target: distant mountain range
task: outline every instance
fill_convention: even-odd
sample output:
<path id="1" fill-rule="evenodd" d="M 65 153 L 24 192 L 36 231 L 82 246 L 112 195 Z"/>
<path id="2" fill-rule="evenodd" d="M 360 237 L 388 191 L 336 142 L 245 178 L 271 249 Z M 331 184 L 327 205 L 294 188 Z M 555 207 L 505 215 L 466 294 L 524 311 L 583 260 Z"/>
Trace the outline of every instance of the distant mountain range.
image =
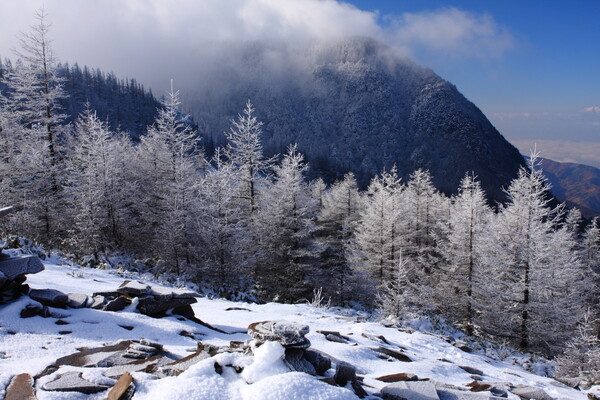
<path id="1" fill-rule="evenodd" d="M 559 200 L 564 201 L 570 206 L 575 206 L 580 209 L 585 217 L 591 217 L 600 216 L 600 169 L 590 166 L 573 163 L 564 163 L 558 162 L 548 159 L 542 159 L 541 166 L 544 173 L 552 185 L 552 192 Z"/>

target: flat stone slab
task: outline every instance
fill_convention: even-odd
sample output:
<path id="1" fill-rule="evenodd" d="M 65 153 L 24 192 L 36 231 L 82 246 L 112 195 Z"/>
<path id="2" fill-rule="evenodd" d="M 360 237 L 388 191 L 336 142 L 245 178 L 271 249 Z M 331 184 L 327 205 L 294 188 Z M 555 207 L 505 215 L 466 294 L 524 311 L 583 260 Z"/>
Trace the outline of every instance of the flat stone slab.
<path id="1" fill-rule="evenodd" d="M 108 395 L 108 400 L 128 400 L 132 398 L 135 392 L 135 386 L 133 382 L 133 378 L 127 371 L 119 378 L 117 382 L 109 392 Z"/>
<path id="2" fill-rule="evenodd" d="M 10 383 L 6 389 L 4 400 L 36 400 L 35 392 L 33 386 L 33 379 L 31 375 L 24 373 L 13 377 Z"/>
<path id="3" fill-rule="evenodd" d="M 551 400 L 554 398 L 547 394 L 544 390 L 540 388 L 527 386 L 517 387 L 511 389 L 512 393 L 517 395 L 523 399 L 544 400 Z"/>
<path id="4" fill-rule="evenodd" d="M 135 297 L 139 296 L 143 296 L 149 294 L 151 290 L 151 286 L 139 281 L 126 280 L 121 284 L 117 290 L 118 293 L 127 294 Z"/>
<path id="5" fill-rule="evenodd" d="M 64 293 L 54 289 L 32 289 L 29 293 L 30 298 L 43 304 L 50 307 L 55 307 L 64 308 L 68 303 L 68 296 Z"/>
<path id="6" fill-rule="evenodd" d="M 391 357 L 399 361 L 404 362 L 412 362 L 412 359 L 400 351 L 386 347 L 380 346 L 381 347 L 372 348 L 370 349 L 377 353 L 382 354 L 386 356 Z"/>
<path id="7" fill-rule="evenodd" d="M 48 391 L 81 392 L 79 393 L 91 394 L 105 391 L 111 387 L 109 386 L 93 383 L 82 378 L 82 372 L 71 371 L 60 375 L 54 380 L 43 385 L 42 389 Z"/>
<path id="8" fill-rule="evenodd" d="M 503 398 L 484 393 L 478 393 L 448 389 L 438 389 L 437 392 L 440 400 L 502 400 Z"/>
<path id="9" fill-rule="evenodd" d="M 127 364 L 117 365 L 111 367 L 106 371 L 104 372 L 104 376 L 111 378 L 116 379 L 126 373 L 136 372 L 141 371 L 148 372 L 157 368 L 158 367 L 172 362 L 173 360 L 167 357 L 157 355 L 149 358 L 148 359 L 136 360 Z"/>
<path id="10" fill-rule="evenodd" d="M 410 381 L 406 382 L 398 382 L 387 385 L 381 389 L 381 393 L 385 398 L 394 399 L 427 400 L 441 400 L 439 399 L 435 385 L 431 382 L 427 381 L 419 381 L 415 382 Z"/>
<path id="11" fill-rule="evenodd" d="M 37 256 L 29 255 L 24 255 L 20 256 L 12 257 L 0 260 L 0 271 L 5 275 L 8 280 L 12 280 L 20 275 L 31 274 L 37 273 L 43 271 L 45 267 Z"/>
<path id="12" fill-rule="evenodd" d="M 158 368 L 155 374 L 160 377 L 171 376 L 177 376 L 186 370 L 191 366 L 207 358 L 211 357 L 208 351 L 199 351 L 178 360 L 167 363 L 163 365 Z"/>
<path id="13" fill-rule="evenodd" d="M 55 361 L 53 365 L 58 366 L 63 365 L 67 365 L 81 367 L 96 367 L 102 361 L 117 352 L 126 350 L 132 342 L 128 340 L 124 340 L 115 344 L 101 347 L 86 349 L 60 358 Z"/>
<path id="14" fill-rule="evenodd" d="M 310 341 L 304 337 L 309 331 L 309 326 L 281 320 L 279 321 L 264 321 L 252 323 L 248 327 L 248 334 L 255 339 L 262 342 L 269 341 L 276 341 L 286 347 L 307 348 L 310 346 Z"/>
<path id="15" fill-rule="evenodd" d="M 392 374 L 381 376 L 374 379 L 387 383 L 391 383 L 407 381 L 418 381 L 419 379 L 417 375 L 410 373 L 394 373 L 396 374 Z"/>

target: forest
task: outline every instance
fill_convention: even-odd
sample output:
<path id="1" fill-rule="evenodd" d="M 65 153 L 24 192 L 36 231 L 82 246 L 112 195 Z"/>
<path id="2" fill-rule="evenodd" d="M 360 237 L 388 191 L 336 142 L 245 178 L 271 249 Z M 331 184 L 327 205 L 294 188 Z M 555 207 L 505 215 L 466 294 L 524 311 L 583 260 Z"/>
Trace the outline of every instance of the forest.
<path id="1" fill-rule="evenodd" d="M 416 169 L 404 183 L 394 167 L 373 178 L 366 191 L 359 191 L 352 173 L 329 186 L 319 179 L 308 182 L 304 177 L 309 167 L 293 143 L 283 155 L 265 159 L 261 142 L 262 127 L 250 100 L 226 133 L 227 143 L 206 160 L 199 136 L 181 110 L 178 90 L 171 89 L 165 96 L 146 132 L 135 141 L 83 101 L 78 119 L 70 123 L 63 108 L 69 76 L 61 76 L 47 40 L 48 27 L 42 18 L 38 27 L 23 37 L 19 61 L 3 74 L 0 98 L 0 205 L 14 205 L 19 211 L 2 221 L 1 236 L 18 235 L 66 252 L 97 267 L 107 263 L 111 254 L 123 252 L 145 260 L 145 265 L 157 275 L 196 282 L 228 298 L 246 297 L 258 301 L 296 302 L 318 293 L 334 305 L 379 309 L 382 315 L 400 318 L 409 313 L 439 315 L 468 334 L 508 343 L 519 349 L 562 357 L 562 368 L 584 368 L 598 375 L 600 355 L 596 324 L 600 259 L 600 226 L 595 219 L 582 228 L 580 212 L 555 205 L 535 153 L 506 190 L 506 204 L 489 204 L 476 176 L 466 174 L 456 196 L 449 197 L 435 190 L 430 172 Z"/>

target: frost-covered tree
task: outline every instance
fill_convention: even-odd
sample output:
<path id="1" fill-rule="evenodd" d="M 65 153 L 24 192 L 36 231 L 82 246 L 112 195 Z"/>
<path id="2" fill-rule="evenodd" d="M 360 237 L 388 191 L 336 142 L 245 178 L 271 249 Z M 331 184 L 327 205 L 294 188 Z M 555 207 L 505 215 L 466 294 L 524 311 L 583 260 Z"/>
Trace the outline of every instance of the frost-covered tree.
<path id="1" fill-rule="evenodd" d="M 238 191 L 239 189 L 238 197 L 244 204 L 247 209 L 248 214 L 252 214 L 257 209 L 258 203 L 257 197 L 259 182 L 265 175 L 272 160 L 266 160 L 263 154 L 263 148 L 261 140 L 262 128 L 263 123 L 259 121 L 254 114 L 254 109 L 250 101 L 248 101 L 242 115 L 239 115 L 237 120 L 232 121 L 232 126 L 225 136 L 228 142 L 224 152 L 225 156 L 236 169 L 239 181 Z"/>
<path id="2" fill-rule="evenodd" d="M 321 247 L 321 255 L 322 269 L 316 287 L 322 287 L 328 291 L 326 295 L 338 303 L 344 305 L 351 297 L 358 298 L 357 293 L 351 293 L 354 283 L 359 281 L 353 278 L 352 251 L 355 229 L 360 216 L 362 202 L 353 173 L 347 173 L 343 180 L 334 183 L 329 190 L 323 197 L 323 206 L 318 221 L 318 228 L 317 239 Z"/>
<path id="3" fill-rule="evenodd" d="M 485 289 L 487 296 L 485 314 L 482 323 L 486 332 L 508 338 L 525 351 L 535 350 L 556 351 L 574 325 L 580 314 L 581 300 L 578 295 L 582 292 L 581 261 L 573 250 L 576 245 L 570 232 L 566 227 L 558 228 L 563 216 L 562 207 L 551 208 L 548 193 L 550 188 L 537 164 L 537 154 L 530 157 L 529 169 L 522 168 L 507 190 L 508 203 L 502 208 L 494 223 L 488 224 L 486 245 L 483 252 L 484 260 L 488 273 Z"/>
<path id="4" fill-rule="evenodd" d="M 576 335 L 567 343 L 564 351 L 556 360 L 557 364 L 556 377 L 579 378 L 590 384 L 597 384 L 600 380 L 600 340 L 598 337 L 598 321 L 593 318 L 592 312 L 588 311 L 584 316 L 582 322 L 578 325 Z"/>
<path id="5" fill-rule="evenodd" d="M 197 135 L 185 121 L 179 110 L 179 93 L 171 88 L 165 99 L 154 124 L 148 130 L 148 134 L 142 138 L 138 148 L 139 180 L 143 195 L 141 207 L 142 220 L 151 235 L 148 239 L 159 253 L 162 260 L 166 262 L 169 270 L 180 275 L 192 262 L 192 247 L 197 230 L 194 225 L 198 196 L 198 172 L 203 166 L 203 159 L 200 153 Z"/>
<path id="6" fill-rule="evenodd" d="M 594 317 L 599 318 L 600 311 L 598 309 L 600 294 L 600 227 L 598 218 L 596 216 L 587 226 L 583 236 L 582 247 L 583 254 L 582 257 L 585 264 L 591 276 L 591 283 L 590 287 L 591 293 L 588 300 L 591 310 L 596 310 Z"/>
<path id="7" fill-rule="evenodd" d="M 315 229 L 316 202 L 312 197 L 303 176 L 307 169 L 301 154 L 297 152 L 296 145 L 291 145 L 280 164 L 273 167 L 274 175 L 274 183 L 266 190 L 255 219 L 255 226 L 259 251 L 255 278 L 258 284 L 268 297 L 286 301 L 290 301 L 307 298 L 312 289 L 307 279 L 308 270 L 314 263 L 313 258 L 315 247 L 312 236 Z"/>
<path id="8" fill-rule="evenodd" d="M 236 287 L 244 276 L 248 276 L 250 272 L 245 268 L 249 254 L 244 253 L 249 247 L 247 243 L 249 238 L 242 222 L 243 211 L 237 198 L 235 184 L 236 180 L 234 168 L 230 163 L 224 160 L 221 154 L 222 149 L 218 148 L 215 153 L 212 162 L 213 166 L 201 180 L 201 208 L 198 216 L 202 247 L 201 257 L 207 274 L 215 278 L 221 291 L 232 285 Z"/>
<path id="9" fill-rule="evenodd" d="M 445 265 L 441 270 L 444 275 L 437 288 L 439 302 L 445 305 L 444 309 L 447 316 L 461 327 L 471 336 L 474 332 L 474 323 L 478 309 L 477 299 L 485 295 L 481 290 L 481 284 L 485 279 L 486 272 L 482 269 L 481 253 L 484 240 L 484 229 L 492 217 L 492 211 L 487 205 L 484 193 L 479 182 L 472 174 L 467 174 L 462 181 L 457 194 L 452 200 L 451 210 L 447 223 L 442 224 L 444 239 L 440 241 L 441 251 L 445 260 Z"/>
<path id="10" fill-rule="evenodd" d="M 411 297 L 416 294 L 414 288 L 407 278 L 406 267 L 406 263 L 400 255 L 396 265 L 389 279 L 384 282 L 377 293 L 377 305 L 379 310 L 383 317 L 402 318 L 406 310 L 407 304 L 412 303 Z"/>
<path id="11" fill-rule="evenodd" d="M 379 176 L 373 178 L 366 193 L 364 204 L 356 230 L 355 250 L 358 268 L 362 268 L 375 278 L 376 282 L 381 286 L 392 279 L 398 263 L 400 250 L 399 241 L 400 231 L 399 227 L 400 209 L 400 194 L 402 187 L 395 166 L 389 172 L 385 171 Z"/>

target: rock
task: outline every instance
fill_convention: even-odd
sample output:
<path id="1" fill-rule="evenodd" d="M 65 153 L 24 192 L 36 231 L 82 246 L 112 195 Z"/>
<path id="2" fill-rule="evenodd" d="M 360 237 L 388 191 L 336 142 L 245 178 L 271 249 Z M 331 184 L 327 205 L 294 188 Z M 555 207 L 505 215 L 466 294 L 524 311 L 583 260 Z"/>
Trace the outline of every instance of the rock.
<path id="1" fill-rule="evenodd" d="M 384 399 L 395 400 L 407 399 L 414 400 L 441 400 L 439 399 L 435 385 L 431 382 L 427 381 L 418 381 L 414 382 L 411 381 L 407 382 L 398 382 L 387 385 L 381 389 L 381 394 Z"/>
<path id="2" fill-rule="evenodd" d="M 132 303 L 131 302 L 127 297 L 123 296 L 120 296 L 113 300 L 108 300 L 108 301 L 103 307 L 102 305 L 102 310 L 106 311 L 115 312 L 123 310 L 127 306 Z"/>
<path id="3" fill-rule="evenodd" d="M 97 367 L 100 362 L 117 352 L 126 350 L 132 342 L 128 340 L 124 340 L 112 345 L 101 347 L 86 349 L 80 351 L 57 359 L 53 364 L 55 366 L 67 365 L 79 367 Z"/>
<path id="4" fill-rule="evenodd" d="M 386 344 L 390 345 L 390 344 L 386 338 L 382 335 L 375 335 L 366 333 L 362 333 L 361 335 L 366 338 L 373 340 L 380 341 Z"/>
<path id="5" fill-rule="evenodd" d="M 84 294 L 76 293 L 70 293 L 66 296 L 68 297 L 67 304 L 69 307 L 74 308 L 82 308 L 91 306 L 93 302 L 93 299 L 89 296 Z"/>
<path id="6" fill-rule="evenodd" d="M 465 371 L 470 374 L 476 375 L 480 375 L 480 376 L 484 375 L 484 372 L 478 369 L 468 366 L 460 366 L 458 367 L 462 369 Z"/>
<path id="7" fill-rule="evenodd" d="M 452 344 L 452 345 L 463 351 L 468 353 L 472 353 L 473 351 L 474 350 L 465 343 L 466 342 L 461 341 L 457 341 L 453 343 Z"/>
<path id="8" fill-rule="evenodd" d="M 302 325 L 286 321 L 262 321 L 253 323 L 248 326 L 248 334 L 256 340 L 260 342 L 271 341 L 277 341 L 285 347 L 308 348 L 310 345 L 310 341 L 304 337 L 309 331 L 309 327 L 306 325 Z"/>
<path id="9" fill-rule="evenodd" d="M 109 392 L 108 395 L 108 400 L 130 400 L 133 396 L 135 392 L 135 386 L 133 382 L 133 377 L 127 372 L 125 372 Z"/>
<path id="10" fill-rule="evenodd" d="M 178 289 L 166 288 L 155 287 L 151 286 L 149 292 L 147 293 L 157 297 L 172 298 L 192 298 L 199 297 L 197 293 L 190 291 Z"/>
<path id="11" fill-rule="evenodd" d="M 190 304 L 182 306 L 173 308 L 172 311 L 173 314 L 181 315 L 190 320 L 196 323 L 215 331 L 226 334 L 230 333 L 214 327 L 207 323 L 197 318 L 194 313 L 193 309 Z"/>
<path id="12" fill-rule="evenodd" d="M 13 377 L 10 382 L 6 389 L 4 400 L 36 400 L 35 392 L 33 386 L 33 379 L 31 375 L 24 373 Z"/>
<path id="13" fill-rule="evenodd" d="M 47 306 L 57 308 L 65 308 L 68 302 L 68 298 L 66 294 L 57 290 L 53 289 L 32 289 L 29 293 L 29 297 Z"/>
<path id="14" fill-rule="evenodd" d="M 295 348 L 286 348 L 283 361 L 292 371 L 302 372 L 313 376 L 317 375 L 315 368 L 304 356 L 306 350 Z"/>
<path id="15" fill-rule="evenodd" d="M 379 347 L 375 348 L 370 349 L 376 352 L 393 358 L 400 361 L 405 362 L 412 362 L 412 359 L 411 359 L 403 353 L 399 351 L 385 347 Z"/>
<path id="16" fill-rule="evenodd" d="M 569 387 L 574 388 L 578 388 L 579 385 L 581 381 L 581 379 L 579 378 L 559 377 L 558 376 L 555 380 Z"/>
<path id="17" fill-rule="evenodd" d="M 513 394 L 517 395 L 523 399 L 542 400 L 550 400 L 554 399 L 543 390 L 543 389 L 535 387 L 527 386 L 521 386 L 510 389 Z"/>
<path id="18" fill-rule="evenodd" d="M 469 392 L 451 389 L 442 388 L 438 388 L 437 393 L 440 400 L 505 400 L 499 397 L 492 396 L 488 395 L 490 394 Z"/>
<path id="19" fill-rule="evenodd" d="M 326 354 L 322 352 L 317 350 L 307 349 L 304 353 L 304 358 L 314 366 L 315 372 L 319 375 L 324 375 L 326 371 L 331 368 L 331 360 Z"/>
<path id="20" fill-rule="evenodd" d="M 173 376 L 177 376 L 186 370 L 191 366 L 212 356 L 206 351 L 198 351 L 179 360 L 174 361 L 165 364 L 158 368 L 155 374 L 160 377 Z"/>
<path id="21" fill-rule="evenodd" d="M 352 366 L 346 363 L 337 363 L 336 368 L 334 379 L 337 385 L 344 387 L 348 382 L 352 382 L 356 380 L 356 369 Z"/>
<path id="22" fill-rule="evenodd" d="M 157 355 L 151 357 L 147 359 L 138 360 L 125 364 L 119 365 L 115 365 L 109 368 L 104 372 L 104 376 L 115 379 L 123 375 L 121 374 L 141 371 L 146 372 L 150 372 L 154 371 L 159 367 L 163 365 L 167 364 L 173 361 L 172 359 L 164 356 Z"/>
<path id="23" fill-rule="evenodd" d="M 349 342 L 339 335 L 329 334 L 328 334 L 325 336 L 328 341 L 346 344 Z"/>
<path id="24" fill-rule="evenodd" d="M 126 294 L 132 296 L 130 297 L 135 297 L 144 296 L 150 293 L 151 289 L 151 286 L 143 283 L 144 282 L 127 280 L 121 284 L 117 290 L 118 294 Z"/>
<path id="25" fill-rule="evenodd" d="M 137 307 L 138 311 L 146 315 L 154 316 L 159 315 L 170 309 L 176 308 L 193 304 L 197 302 L 197 299 L 193 298 L 168 298 L 153 296 L 147 296 L 143 297 L 139 297 L 139 301 Z"/>
<path id="26" fill-rule="evenodd" d="M 32 274 L 40 272 L 44 270 L 43 264 L 37 256 L 29 255 L 12 257 L 0 260 L 0 270 L 8 280 L 13 280 L 20 275 Z"/>
<path id="27" fill-rule="evenodd" d="M 109 389 L 109 386 L 88 381 L 82 378 L 82 372 L 70 371 L 60 375 L 54 380 L 43 385 L 42 389 L 48 391 L 54 391 L 77 392 L 88 394 L 97 393 Z"/>
<path id="28" fill-rule="evenodd" d="M 95 294 L 92 298 L 93 301 L 90 307 L 94 309 L 100 309 L 107 303 L 107 299 L 102 295 Z"/>
<path id="29" fill-rule="evenodd" d="M 26 305 L 24 309 L 21 310 L 20 315 L 21 318 L 28 318 L 40 315 L 43 311 L 44 307 L 39 303 L 35 302 L 36 303 L 30 303 Z"/>
<path id="30" fill-rule="evenodd" d="M 466 386 L 470 387 L 470 391 L 475 392 L 487 391 L 491 389 L 493 385 L 489 384 L 485 384 L 474 380 L 468 384 Z"/>
<path id="31" fill-rule="evenodd" d="M 251 312 L 253 311 L 247 308 L 241 307 L 229 307 L 224 310 L 226 311 L 247 311 Z"/>
<path id="32" fill-rule="evenodd" d="M 2 272 L 0 270 L 0 287 L 1 289 L 8 280 L 9 280 L 7 276 Z"/>
<path id="33" fill-rule="evenodd" d="M 404 381 L 418 381 L 419 379 L 417 375 L 409 373 L 395 373 L 397 374 L 393 374 L 382 376 L 375 378 L 376 379 L 380 381 L 388 383 L 392 383 Z"/>

